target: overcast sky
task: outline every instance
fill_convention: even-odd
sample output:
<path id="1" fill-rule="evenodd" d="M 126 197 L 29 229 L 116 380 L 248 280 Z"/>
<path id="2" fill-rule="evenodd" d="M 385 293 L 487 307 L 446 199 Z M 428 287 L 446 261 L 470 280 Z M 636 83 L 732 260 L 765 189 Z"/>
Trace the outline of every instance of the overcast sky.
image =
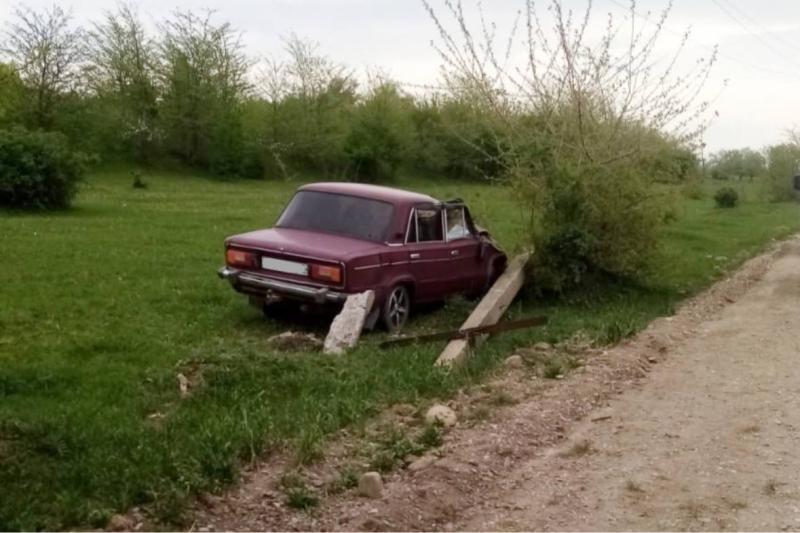
<path id="1" fill-rule="evenodd" d="M 708 97 L 717 95 L 727 79 L 727 85 L 714 105 L 720 114 L 705 135 L 710 150 L 748 146 L 759 147 L 782 140 L 785 129 L 800 124 L 800 0 L 675 0 L 662 47 L 669 48 L 680 33 L 691 27 L 692 35 L 686 58 L 708 56 L 711 47 L 719 45 L 720 57 L 707 86 Z M 419 0 L 140 0 L 135 3 L 144 19 L 151 21 L 162 19 L 175 9 L 215 9 L 219 20 L 226 20 L 242 31 L 249 53 L 253 55 L 281 55 L 282 37 L 292 33 L 319 42 L 326 55 L 360 71 L 378 68 L 403 83 L 435 83 L 439 61 L 430 44 L 436 37 L 435 29 Z M 99 16 L 115 3 L 101 0 L 69 0 L 58 3 L 65 7 L 71 6 L 76 23 L 85 23 Z M 502 26 L 512 19 L 524 0 L 483 0 L 484 11 Z M 596 15 L 592 22 L 600 32 L 604 13 L 623 14 L 627 0 L 594 0 Z M 637 4 L 638 12 L 658 11 L 666 5 L 666 0 L 640 0 Z M 0 0 L 0 20 L 7 20 L 19 2 Z M 52 0 L 27 0 L 26 4 L 37 9 L 52 5 Z M 585 5 L 585 0 L 563 0 L 578 9 Z M 430 0 L 435 6 L 444 0 Z"/>

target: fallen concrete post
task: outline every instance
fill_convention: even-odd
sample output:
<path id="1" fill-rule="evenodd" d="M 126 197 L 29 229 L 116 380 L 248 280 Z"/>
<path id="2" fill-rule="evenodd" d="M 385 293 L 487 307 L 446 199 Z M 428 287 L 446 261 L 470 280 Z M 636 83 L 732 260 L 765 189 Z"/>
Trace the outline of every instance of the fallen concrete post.
<path id="1" fill-rule="evenodd" d="M 465 329 L 495 324 L 498 322 L 523 285 L 525 268 L 530 256 L 528 252 L 514 258 L 509 264 L 504 273 L 500 276 L 460 328 Z M 468 339 L 458 339 L 450 342 L 445 348 L 436 361 L 436 366 L 451 366 L 462 362 L 469 354 L 470 344 Z M 484 340 L 484 336 L 480 336 L 474 339 L 474 344 L 478 344 Z"/>
<path id="2" fill-rule="evenodd" d="M 359 339 L 367 317 L 374 303 L 374 291 L 369 290 L 364 292 L 348 296 L 342 310 L 334 319 L 324 342 L 323 351 L 328 354 L 341 354 L 356 345 Z"/>

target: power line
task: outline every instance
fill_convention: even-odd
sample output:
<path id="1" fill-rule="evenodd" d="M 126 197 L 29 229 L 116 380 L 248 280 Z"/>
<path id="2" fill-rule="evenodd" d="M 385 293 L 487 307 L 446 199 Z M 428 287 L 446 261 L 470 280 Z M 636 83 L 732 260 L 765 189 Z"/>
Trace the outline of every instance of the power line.
<path id="1" fill-rule="evenodd" d="M 771 36 L 776 41 L 797 51 L 800 51 L 800 47 L 779 35 L 774 33 L 761 24 L 730 0 L 721 0 L 727 5 L 741 16 L 759 28 L 767 35 Z"/>
<path id="2" fill-rule="evenodd" d="M 754 32 L 726 7 L 717 0 L 712 0 L 712 2 L 724 12 L 726 16 L 735 22 L 741 27 L 750 35 L 755 38 L 765 47 L 774 53 L 783 56 L 788 59 L 800 68 L 800 63 L 794 63 L 794 59 L 787 56 L 780 50 L 774 47 L 760 35 Z"/>
<path id="3" fill-rule="evenodd" d="M 738 63 L 753 70 L 757 70 L 775 75 L 791 77 L 796 77 L 797 73 L 791 73 L 757 65 L 740 59 L 736 57 L 721 52 L 713 47 L 699 43 L 696 44 L 698 46 L 712 52 L 716 52 L 718 57 L 733 62 Z M 630 6 L 627 6 L 617 0 L 607 0 L 611 3 L 629 12 L 633 12 L 633 15 L 654 25 L 658 26 L 659 24 L 646 15 L 642 14 L 635 10 L 632 10 Z M 662 24 L 664 31 L 683 38 L 686 33 L 675 30 Z"/>

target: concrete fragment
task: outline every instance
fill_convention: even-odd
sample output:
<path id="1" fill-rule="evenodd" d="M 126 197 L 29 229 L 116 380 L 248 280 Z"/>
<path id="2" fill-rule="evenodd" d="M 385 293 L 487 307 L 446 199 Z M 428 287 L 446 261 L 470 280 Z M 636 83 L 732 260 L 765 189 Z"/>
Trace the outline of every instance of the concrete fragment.
<path id="1" fill-rule="evenodd" d="M 135 525 L 132 519 L 125 515 L 121 514 L 116 514 L 111 517 L 107 525 L 107 530 L 112 531 L 132 531 Z"/>
<path id="2" fill-rule="evenodd" d="M 312 351 L 319 350 L 323 345 L 323 341 L 318 338 L 314 335 L 310 333 L 288 331 L 268 338 L 267 342 L 273 347 L 279 350 L 286 351 Z"/>
<path id="3" fill-rule="evenodd" d="M 512 355 L 506 359 L 504 364 L 507 368 L 518 369 L 524 367 L 524 362 L 522 356 L 518 355 Z"/>
<path id="4" fill-rule="evenodd" d="M 179 390 L 181 397 L 187 397 L 189 394 L 189 381 L 184 374 L 178 373 L 176 377 L 178 384 Z"/>
<path id="5" fill-rule="evenodd" d="M 374 499 L 378 499 L 382 496 L 383 484 L 380 474 L 377 472 L 365 472 L 359 480 L 358 493 L 363 496 Z"/>
<path id="6" fill-rule="evenodd" d="M 417 471 L 422 470 L 432 465 L 438 459 L 434 456 L 430 455 L 426 455 L 417 459 L 409 464 L 408 470 L 413 471 Z"/>
<path id="7" fill-rule="evenodd" d="M 334 319 L 324 343 L 323 352 L 330 354 L 341 354 L 356 345 L 363 329 L 367 317 L 374 303 L 374 291 L 369 290 L 364 292 L 348 296 L 342 310 Z"/>
<path id="8" fill-rule="evenodd" d="M 455 412 L 447 406 L 440 404 L 435 404 L 426 412 L 425 419 L 426 423 L 431 424 L 439 424 L 445 427 L 453 427 L 457 422 L 457 416 Z"/>

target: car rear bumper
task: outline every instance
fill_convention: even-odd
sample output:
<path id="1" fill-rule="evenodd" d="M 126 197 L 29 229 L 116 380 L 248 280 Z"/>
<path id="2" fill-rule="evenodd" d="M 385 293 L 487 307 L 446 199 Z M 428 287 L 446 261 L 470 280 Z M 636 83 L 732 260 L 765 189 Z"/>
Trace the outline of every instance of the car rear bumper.
<path id="1" fill-rule="evenodd" d="M 227 279 L 237 291 L 251 293 L 271 293 L 314 302 L 320 304 L 328 302 L 340 303 L 345 301 L 348 294 L 322 287 L 313 287 L 257 275 L 225 266 L 219 269 L 217 273 L 221 279 Z"/>

